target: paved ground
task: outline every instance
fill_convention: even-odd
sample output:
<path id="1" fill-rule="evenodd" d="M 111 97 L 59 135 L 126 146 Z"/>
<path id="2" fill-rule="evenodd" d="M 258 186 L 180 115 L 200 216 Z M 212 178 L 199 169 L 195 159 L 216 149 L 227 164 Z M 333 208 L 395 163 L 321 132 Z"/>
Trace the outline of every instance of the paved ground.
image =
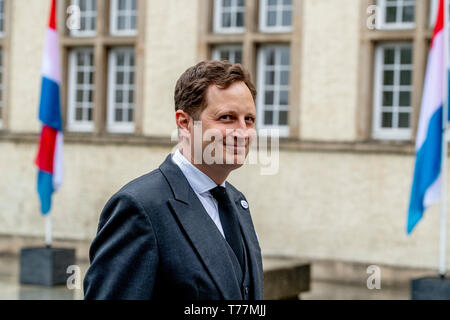
<path id="1" fill-rule="evenodd" d="M 70 300 L 74 299 L 78 300 L 83 299 L 83 295 L 82 290 L 69 290 L 66 286 L 51 288 L 19 285 L 19 264 L 17 258 L 9 256 L 0 256 L 0 300 Z M 330 300 L 341 299 L 345 300 L 350 299 L 409 299 L 409 288 L 397 289 L 383 288 L 379 290 L 369 290 L 363 285 L 354 285 L 313 281 L 310 292 L 301 295 L 301 299 L 307 300 L 310 299 L 321 299 Z M 88 267 L 87 263 L 80 263 L 81 274 L 84 275 Z"/>

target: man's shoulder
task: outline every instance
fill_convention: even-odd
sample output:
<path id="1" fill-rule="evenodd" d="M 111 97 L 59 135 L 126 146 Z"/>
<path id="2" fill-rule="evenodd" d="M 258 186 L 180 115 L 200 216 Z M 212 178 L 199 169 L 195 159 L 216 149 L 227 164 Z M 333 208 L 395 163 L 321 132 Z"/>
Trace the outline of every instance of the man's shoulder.
<path id="1" fill-rule="evenodd" d="M 129 182 L 125 185 L 118 191 L 117 190 L 116 196 L 125 194 L 133 198 L 139 202 L 144 205 L 146 204 L 153 203 L 154 204 L 158 202 L 162 199 L 166 199 L 171 195 L 171 190 L 169 185 L 166 179 L 159 168 L 156 169 Z"/>

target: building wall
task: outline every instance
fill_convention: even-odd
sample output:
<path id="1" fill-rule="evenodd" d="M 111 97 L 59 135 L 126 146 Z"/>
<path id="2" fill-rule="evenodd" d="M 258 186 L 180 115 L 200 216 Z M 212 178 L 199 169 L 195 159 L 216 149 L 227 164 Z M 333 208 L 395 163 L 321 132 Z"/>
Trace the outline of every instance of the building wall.
<path id="1" fill-rule="evenodd" d="M 189 67 L 197 62 L 198 11 L 198 1 L 172 0 L 165 1 L 151 0 L 147 2 L 146 49 L 146 68 L 144 96 L 144 134 L 155 136 L 169 136 L 176 128 L 174 117 L 174 100 L 173 96 L 176 82 L 180 75 Z"/>
<path id="2" fill-rule="evenodd" d="M 12 132 L 38 132 L 40 127 L 38 119 L 38 107 L 40 92 L 41 66 L 44 34 L 48 19 L 48 7 L 44 6 L 42 1 L 34 1 L 19 0 L 15 1 L 11 1 L 12 7 L 11 14 L 10 67 L 9 71 L 10 77 L 9 82 L 10 86 L 9 95 L 9 127 Z"/>
<path id="3" fill-rule="evenodd" d="M 308 140 L 350 141 L 356 139 L 356 128 L 357 88 L 359 40 L 360 9 L 361 1 L 347 0 L 340 1 L 318 0 L 305 0 L 303 6 L 302 60 L 301 79 L 300 138 Z"/>
<path id="4" fill-rule="evenodd" d="M 413 168 L 413 156 L 391 154 L 290 151 L 282 151 L 280 155 L 280 170 L 275 176 L 261 176 L 261 165 L 247 165 L 230 175 L 229 181 L 246 195 L 264 254 L 277 254 L 322 259 L 329 259 L 417 267 L 435 267 L 438 260 L 438 207 L 432 207 L 411 237 L 405 234 L 410 179 Z M 103 146 L 72 143 L 65 145 L 65 185 L 55 197 L 53 210 L 54 236 L 58 238 L 90 241 L 96 233 L 99 215 L 107 200 L 122 186 L 131 180 L 158 167 L 170 151 L 170 147 L 123 146 L 109 145 Z M 2 174 L 0 210 L 0 234 L 31 236 L 44 236 L 44 219 L 40 216 L 35 185 L 36 172 L 31 164 L 35 151 L 35 144 L 2 142 L 0 146 L 3 155 L 0 159 Z"/>

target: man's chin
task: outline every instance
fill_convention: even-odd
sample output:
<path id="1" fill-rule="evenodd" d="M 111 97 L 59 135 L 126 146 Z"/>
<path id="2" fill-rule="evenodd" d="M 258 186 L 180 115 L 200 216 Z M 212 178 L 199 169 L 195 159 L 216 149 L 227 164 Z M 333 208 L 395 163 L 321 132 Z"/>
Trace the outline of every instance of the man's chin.
<path id="1" fill-rule="evenodd" d="M 227 155 L 227 158 L 223 159 L 223 163 L 225 167 L 236 169 L 241 167 L 244 165 L 246 158 L 246 156 L 241 154 L 231 154 Z"/>

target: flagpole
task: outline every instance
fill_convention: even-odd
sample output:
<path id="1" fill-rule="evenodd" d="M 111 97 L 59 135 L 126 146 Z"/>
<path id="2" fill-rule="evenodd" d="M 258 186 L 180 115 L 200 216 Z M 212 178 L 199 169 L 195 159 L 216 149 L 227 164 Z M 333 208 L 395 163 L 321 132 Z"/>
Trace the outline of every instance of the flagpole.
<path id="1" fill-rule="evenodd" d="M 49 213 L 45 215 L 45 239 L 46 247 L 49 248 L 51 247 L 52 243 L 52 224 L 51 213 Z"/>
<path id="2" fill-rule="evenodd" d="M 445 278 L 446 274 L 446 237 L 447 225 L 446 221 L 447 189 L 447 172 L 448 146 L 447 139 L 448 119 L 449 97 L 449 41 L 450 41 L 448 25 L 449 17 L 449 0 L 444 0 L 444 46 L 445 50 L 444 55 L 445 66 L 444 83 L 443 88 L 444 92 L 443 94 L 444 100 L 442 116 L 443 116 L 442 144 L 441 179 L 441 204 L 440 239 L 440 261 L 439 270 L 441 278 Z"/>

